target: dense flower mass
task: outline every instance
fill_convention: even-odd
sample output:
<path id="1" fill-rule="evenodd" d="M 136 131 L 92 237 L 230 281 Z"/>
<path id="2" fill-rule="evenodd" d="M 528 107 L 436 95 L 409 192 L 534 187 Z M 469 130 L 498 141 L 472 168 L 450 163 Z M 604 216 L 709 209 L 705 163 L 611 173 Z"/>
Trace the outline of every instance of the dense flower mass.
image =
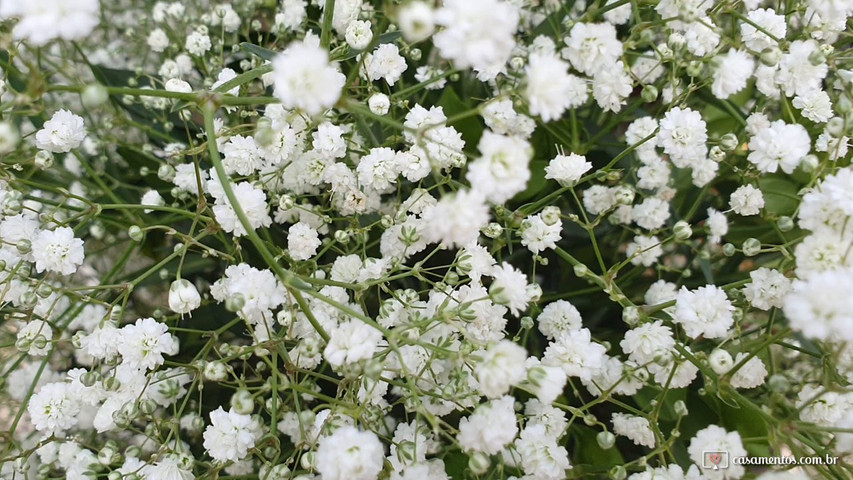
<path id="1" fill-rule="evenodd" d="M 853 474 L 853 90 L 849 0 L 733 1 L 379 0 L 0 0 L 0 446 L 0 480 L 204 480 L 556 480 L 584 478 L 702 480 L 850 478 Z M 809 461 L 768 466 L 769 456 Z"/>

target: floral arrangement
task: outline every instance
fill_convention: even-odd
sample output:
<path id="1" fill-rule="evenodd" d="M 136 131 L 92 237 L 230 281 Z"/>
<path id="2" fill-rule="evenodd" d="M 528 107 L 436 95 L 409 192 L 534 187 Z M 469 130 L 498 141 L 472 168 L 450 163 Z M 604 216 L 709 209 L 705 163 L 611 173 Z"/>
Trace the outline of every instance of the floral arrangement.
<path id="1" fill-rule="evenodd" d="M 0 0 L 0 431 L 0 479 L 174 480 L 207 479 L 324 480 L 565 479 L 797 479 L 853 477 L 853 175 L 848 148 L 853 127 L 853 66 L 850 0 L 626 0 L 561 2 L 554 0 L 185 0 Z"/>

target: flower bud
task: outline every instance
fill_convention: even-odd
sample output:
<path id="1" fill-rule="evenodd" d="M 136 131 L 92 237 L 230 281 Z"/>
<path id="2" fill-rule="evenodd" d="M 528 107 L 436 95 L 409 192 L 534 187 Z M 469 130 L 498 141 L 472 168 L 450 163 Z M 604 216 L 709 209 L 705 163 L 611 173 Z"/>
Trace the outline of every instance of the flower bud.
<path id="1" fill-rule="evenodd" d="M 749 238 L 744 241 L 742 248 L 743 254 L 749 257 L 756 255 L 760 252 L 761 247 L 761 243 L 758 239 L 754 238 Z"/>
<path id="2" fill-rule="evenodd" d="M 239 389 L 231 396 L 231 405 L 238 414 L 251 414 L 254 410 L 254 400 L 250 392 L 244 389 Z"/>
<path id="3" fill-rule="evenodd" d="M 640 313 L 638 308 L 634 306 L 627 306 L 623 311 L 622 318 L 625 323 L 629 326 L 635 326 L 639 321 L 640 317 Z"/>
<path id="4" fill-rule="evenodd" d="M 674 236 L 679 240 L 684 240 L 689 239 L 692 235 L 692 229 L 688 223 L 682 220 L 677 222 L 676 223 L 673 228 Z"/>
<path id="5" fill-rule="evenodd" d="M 14 124 L 6 122 L 0 122 L 0 154 L 8 153 L 15 149 L 20 139 L 20 136 L 17 128 Z"/>
<path id="6" fill-rule="evenodd" d="M 807 154 L 801 162 L 801 167 L 803 171 L 807 173 L 811 173 L 815 171 L 819 164 L 819 160 L 817 156 L 813 154 Z"/>
<path id="7" fill-rule="evenodd" d="M 602 431 L 597 434 L 596 439 L 598 444 L 601 449 L 606 450 L 612 448 L 615 443 L 615 436 L 613 433 L 606 431 Z"/>
<path id="8" fill-rule="evenodd" d="M 527 330 L 531 330 L 534 326 L 534 322 L 532 318 L 529 316 L 525 316 L 520 319 L 520 325 L 521 329 Z"/>
<path id="9" fill-rule="evenodd" d="M 81 94 L 81 103 L 87 108 L 93 108 L 103 104 L 109 99 L 109 94 L 107 88 L 99 84 L 90 84 L 85 87 Z"/>
<path id="10" fill-rule="evenodd" d="M 35 166 L 42 170 L 50 168 L 54 162 L 54 158 L 52 153 L 44 150 L 39 150 L 36 154 L 34 160 Z"/>
<path id="11" fill-rule="evenodd" d="M 488 470 L 491 464 L 489 457 L 485 454 L 481 452 L 473 452 L 470 456 L 468 465 L 470 469 L 475 475 L 479 476 L 485 474 Z"/>
<path id="12" fill-rule="evenodd" d="M 482 229 L 482 233 L 489 238 L 494 239 L 502 235 L 503 231 L 503 227 L 499 224 L 495 222 L 492 222 Z"/>
<path id="13" fill-rule="evenodd" d="M 295 205 L 295 200 L 292 196 L 288 194 L 284 194 L 279 197 L 278 205 L 281 210 L 288 210 L 292 209 Z"/>
<path id="14" fill-rule="evenodd" d="M 226 299 L 225 305 L 227 310 L 232 313 L 240 311 L 245 305 L 245 297 L 240 293 L 235 293 Z"/>
<path id="15" fill-rule="evenodd" d="M 777 224 L 778 228 L 783 232 L 788 232 L 794 228 L 794 222 L 792 218 L 788 216 L 783 216 L 778 219 Z"/>
<path id="16" fill-rule="evenodd" d="M 628 205 L 632 204 L 635 198 L 636 193 L 632 188 L 625 186 L 620 186 L 615 189 L 614 193 L 614 197 L 617 204 L 622 205 Z"/>
<path id="17" fill-rule="evenodd" d="M 555 206 L 548 206 L 543 209 L 541 213 L 541 217 L 544 223 L 549 226 L 552 226 L 560 222 L 561 212 L 560 208 Z"/>
<path id="18" fill-rule="evenodd" d="M 574 274 L 578 277 L 584 277 L 589 274 L 589 270 L 587 266 L 579 263 L 573 266 L 573 268 Z"/>
<path id="19" fill-rule="evenodd" d="M 390 108 L 390 98 L 386 95 L 382 93 L 377 93 L 368 98 L 368 105 L 371 112 L 377 115 L 384 116 L 389 112 Z"/>
<path id="20" fill-rule="evenodd" d="M 721 375 L 727 372 L 732 368 L 734 361 L 730 353 L 723 349 L 718 348 L 711 352 L 708 359 L 710 367 L 716 374 Z"/>
<path id="21" fill-rule="evenodd" d="M 703 62 L 696 60 L 692 60 L 694 61 L 689 62 L 686 69 L 687 74 L 692 77 L 698 77 L 701 73 L 703 69 Z"/>
<path id="22" fill-rule="evenodd" d="M 649 103 L 653 102 L 658 99 L 659 92 L 657 88 L 653 85 L 645 85 L 641 92 L 641 97 L 645 103 Z"/>
<path id="23" fill-rule="evenodd" d="M 158 169 L 158 178 L 166 182 L 172 182 L 176 176 L 176 172 L 173 166 L 166 164 L 162 164 Z"/>
<path id="24" fill-rule="evenodd" d="M 227 377 L 227 366 L 223 362 L 217 361 L 213 361 L 211 362 L 205 362 L 203 369 L 203 377 L 207 380 L 218 382 L 225 380 Z"/>
<path id="25" fill-rule="evenodd" d="M 836 116 L 829 119 L 826 125 L 826 132 L 830 135 L 835 138 L 841 138 L 844 134 L 845 129 L 844 120 L 840 117 Z"/>
<path id="26" fill-rule="evenodd" d="M 737 148 L 739 144 L 739 140 L 735 134 L 730 132 L 722 136 L 720 140 L 720 148 L 726 152 L 730 152 Z"/>
<path id="27" fill-rule="evenodd" d="M 709 158 L 713 161 L 718 163 L 723 161 L 727 155 L 720 146 L 715 145 L 710 149 L 709 154 Z"/>
<path id="28" fill-rule="evenodd" d="M 760 54 L 760 60 L 763 65 L 770 67 L 777 65 L 780 60 L 782 56 L 781 50 L 776 46 L 764 48 Z"/>
<path id="29" fill-rule="evenodd" d="M 683 400 L 677 400 L 673 405 L 674 410 L 677 415 L 682 417 L 687 415 L 688 414 L 688 410 L 686 404 Z"/>
<path id="30" fill-rule="evenodd" d="M 771 391 L 781 393 L 786 393 L 790 388 L 790 383 L 784 375 L 780 374 L 775 374 L 770 376 L 767 382 L 768 387 Z"/>
<path id="31" fill-rule="evenodd" d="M 144 232 L 140 227 L 136 225 L 132 225 L 132 226 L 128 228 L 128 235 L 130 239 L 136 242 L 141 242 L 144 237 Z"/>
<path id="32" fill-rule="evenodd" d="M 170 308 L 177 313 L 182 314 L 186 314 L 199 307 L 201 303 L 201 297 L 196 287 L 192 283 L 185 279 L 177 279 L 170 285 L 168 301 Z"/>

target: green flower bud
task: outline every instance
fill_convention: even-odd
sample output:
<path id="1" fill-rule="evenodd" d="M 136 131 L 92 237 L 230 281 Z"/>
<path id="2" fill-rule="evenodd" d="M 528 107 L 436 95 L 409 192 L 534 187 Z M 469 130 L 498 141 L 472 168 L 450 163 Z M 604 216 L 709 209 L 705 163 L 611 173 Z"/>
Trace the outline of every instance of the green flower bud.
<path id="1" fill-rule="evenodd" d="M 607 450 L 613 447 L 615 443 L 615 436 L 613 433 L 606 431 L 601 431 L 596 435 L 596 440 L 600 448 L 604 450 Z"/>

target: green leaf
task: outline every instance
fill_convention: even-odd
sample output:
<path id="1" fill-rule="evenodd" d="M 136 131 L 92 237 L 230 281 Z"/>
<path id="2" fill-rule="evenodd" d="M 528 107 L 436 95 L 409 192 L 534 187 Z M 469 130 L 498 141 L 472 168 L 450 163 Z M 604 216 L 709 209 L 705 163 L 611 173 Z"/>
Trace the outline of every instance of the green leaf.
<path id="1" fill-rule="evenodd" d="M 786 177 L 779 175 L 764 175 L 759 180 L 759 187 L 763 194 L 765 199 L 765 212 L 776 215 L 792 215 L 796 210 L 800 202 L 800 198 L 797 194 L 799 190 L 799 186 Z"/>
<path id="2" fill-rule="evenodd" d="M 540 193 L 547 185 L 547 181 L 545 178 L 545 168 L 548 164 L 548 161 L 542 160 L 535 160 L 530 163 L 531 177 L 525 190 L 514 197 L 514 201 L 522 202 L 531 199 Z"/>
<path id="3" fill-rule="evenodd" d="M 624 465 L 625 462 L 619 449 L 615 447 L 605 450 L 600 447 L 596 439 L 597 431 L 581 425 L 578 425 L 572 429 L 575 440 L 574 457 L 572 463 L 578 465 L 588 465 L 592 466 L 587 471 L 605 472 L 614 466 L 620 465 Z"/>
<path id="4" fill-rule="evenodd" d="M 265 60 L 270 61 L 274 59 L 277 54 L 276 52 L 260 46 L 246 42 L 242 42 L 240 46 L 247 51 Z"/>
<path id="5" fill-rule="evenodd" d="M 476 115 L 472 115 L 452 122 L 448 122 L 448 125 L 454 127 L 460 132 L 468 147 L 471 148 L 478 143 L 481 136 L 484 130 L 484 125 L 480 123 Z M 442 96 L 436 104 L 442 107 L 446 116 L 450 119 L 454 116 L 468 112 L 472 109 L 465 104 L 452 87 L 448 87 L 443 90 Z"/>

